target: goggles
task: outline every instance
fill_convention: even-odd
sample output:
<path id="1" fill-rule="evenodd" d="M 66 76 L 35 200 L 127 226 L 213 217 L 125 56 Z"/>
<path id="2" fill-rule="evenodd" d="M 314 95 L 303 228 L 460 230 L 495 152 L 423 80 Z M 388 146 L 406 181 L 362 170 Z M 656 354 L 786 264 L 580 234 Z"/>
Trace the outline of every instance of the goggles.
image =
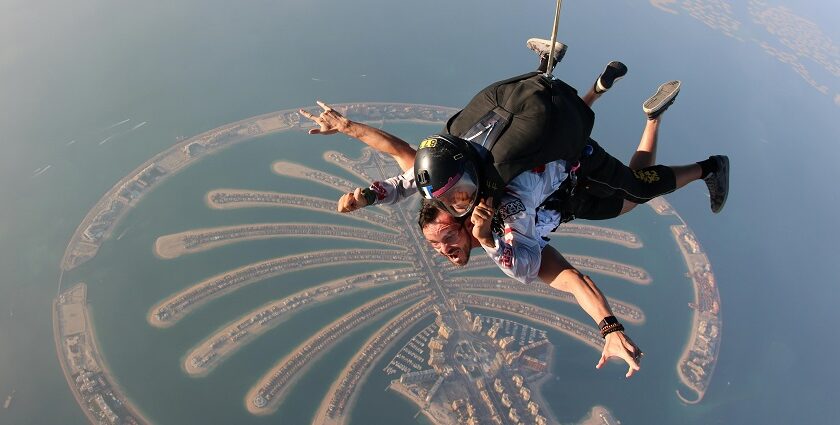
<path id="1" fill-rule="evenodd" d="M 441 207 L 454 217 L 463 217 L 470 213 L 478 200 L 479 187 L 477 181 L 477 177 L 474 169 L 470 163 L 460 175 L 453 176 L 445 186 L 431 193 L 431 198 Z"/>

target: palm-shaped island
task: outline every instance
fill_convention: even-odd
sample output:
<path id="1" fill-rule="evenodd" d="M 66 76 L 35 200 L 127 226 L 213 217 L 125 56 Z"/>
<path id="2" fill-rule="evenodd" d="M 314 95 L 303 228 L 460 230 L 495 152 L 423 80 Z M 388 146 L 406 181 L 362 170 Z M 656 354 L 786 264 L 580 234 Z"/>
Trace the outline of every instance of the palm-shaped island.
<path id="1" fill-rule="evenodd" d="M 322 159 L 346 171 L 355 181 L 296 163 L 278 160 L 271 167 L 276 174 L 336 189 L 335 200 L 299 193 L 257 191 L 246 188 L 219 188 L 206 193 L 206 206 L 218 210 L 256 208 L 304 209 L 361 221 L 359 226 L 305 222 L 267 222 L 196 229 L 158 237 L 153 248 L 160 261 L 258 239 L 285 238 L 321 238 L 325 248 L 334 240 L 362 241 L 379 247 L 307 250 L 236 267 L 189 285 L 150 306 L 147 319 L 152 327 L 168 328 L 211 301 L 220 300 L 243 287 L 288 273 L 342 264 L 391 263 L 391 269 L 352 274 L 333 280 L 316 282 L 296 293 L 267 301 L 206 336 L 183 356 L 183 371 L 192 377 L 206 376 L 235 356 L 238 350 L 306 309 L 372 288 L 383 288 L 385 292 L 328 323 L 265 371 L 243 398 L 247 411 L 258 416 L 272 414 L 308 367 L 354 330 L 389 314 L 393 317 L 379 326 L 351 358 L 323 398 L 313 423 L 334 424 L 345 423 L 364 380 L 382 362 L 389 360 L 381 372 L 393 377 L 390 388 L 411 400 L 435 423 L 479 422 L 484 423 L 555 423 L 537 389 L 550 370 L 552 347 L 543 328 L 550 328 L 600 351 L 603 341 L 593 325 L 503 294 L 515 294 L 573 303 L 573 297 L 545 285 L 523 285 L 500 274 L 489 259 L 478 255 L 464 268 L 454 267 L 433 252 L 416 225 L 415 202 L 368 208 L 348 214 L 337 213 L 334 202 L 338 195 L 370 182 L 400 173 L 390 158 L 366 149 L 359 158 L 350 158 L 339 152 L 327 151 Z M 126 210 L 135 205 L 156 182 L 170 176 L 209 151 L 272 132 L 302 128 L 295 111 L 282 111 L 224 126 L 182 142 L 137 169 L 109 191 L 82 222 L 68 247 L 62 267 L 67 271 L 92 258 Z M 440 122 L 451 110 L 423 105 L 358 104 L 337 106 L 346 114 L 366 112 L 370 119 L 402 121 Z M 570 254 L 567 259 L 583 272 L 609 275 L 631 285 L 648 285 L 652 279 L 645 269 L 603 258 Z M 620 249 L 641 249 L 642 242 L 634 233 L 605 227 L 571 223 L 560 227 L 555 236 L 593 239 Z M 646 320 L 643 310 L 629 302 L 610 298 L 609 303 L 622 322 L 640 325 Z M 66 303 L 59 298 L 56 303 L 58 349 L 74 336 L 62 327 Z M 64 356 L 65 371 L 81 405 L 87 404 L 84 391 L 75 382 L 80 371 L 69 366 Z M 712 371 L 702 380 L 683 379 L 701 397 Z M 713 303 L 706 307 L 716 315 L 716 293 L 698 292 L 698 300 L 711 296 Z M 659 214 L 675 214 L 663 200 L 652 205 Z M 690 232 L 685 226 L 674 233 L 684 246 Z M 384 358 L 399 340 L 405 344 L 389 359 Z M 692 362 L 695 349 L 690 347 L 681 362 Z M 143 418 L 126 410 L 123 417 L 142 422 Z M 592 416 L 610 417 L 606 410 L 597 408 Z M 716 347 L 707 355 L 716 358 Z M 89 350 L 96 352 L 92 337 Z"/>

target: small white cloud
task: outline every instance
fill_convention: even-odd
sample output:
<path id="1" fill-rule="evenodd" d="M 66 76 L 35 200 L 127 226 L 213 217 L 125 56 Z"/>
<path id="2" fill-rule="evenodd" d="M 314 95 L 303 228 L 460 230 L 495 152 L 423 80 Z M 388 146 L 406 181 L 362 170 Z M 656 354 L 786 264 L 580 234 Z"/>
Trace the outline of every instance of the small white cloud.
<path id="1" fill-rule="evenodd" d="M 834 101 L 836 105 L 840 106 L 840 94 L 836 94 L 834 98 Z"/>

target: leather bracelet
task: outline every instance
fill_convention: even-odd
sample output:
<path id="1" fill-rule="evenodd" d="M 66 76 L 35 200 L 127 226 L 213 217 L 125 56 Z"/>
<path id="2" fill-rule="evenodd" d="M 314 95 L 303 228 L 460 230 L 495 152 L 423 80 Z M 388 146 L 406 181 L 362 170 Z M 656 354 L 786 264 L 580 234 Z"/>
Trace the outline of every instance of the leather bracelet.
<path id="1" fill-rule="evenodd" d="M 602 328 L 601 329 L 600 331 L 602 338 L 605 338 L 608 334 L 619 331 L 624 331 L 624 327 L 620 323 L 616 323 L 614 324 L 608 325 Z"/>
<path id="2" fill-rule="evenodd" d="M 615 316 L 606 316 L 599 324 L 600 332 L 603 339 L 610 333 L 624 330 L 623 325 L 619 322 Z"/>
<path id="3" fill-rule="evenodd" d="M 600 321 L 598 325 L 600 329 L 602 329 L 607 326 L 613 324 L 617 324 L 619 323 L 616 317 L 614 316 L 606 316 Z"/>

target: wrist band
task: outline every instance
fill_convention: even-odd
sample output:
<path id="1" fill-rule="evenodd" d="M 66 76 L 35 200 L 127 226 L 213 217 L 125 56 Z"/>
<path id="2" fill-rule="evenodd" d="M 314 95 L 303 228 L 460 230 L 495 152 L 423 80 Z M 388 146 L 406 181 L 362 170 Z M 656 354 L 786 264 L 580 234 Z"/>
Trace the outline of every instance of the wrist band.
<path id="1" fill-rule="evenodd" d="M 608 325 L 600 330 L 600 331 L 602 338 L 605 338 L 608 334 L 619 331 L 623 331 L 624 329 L 623 325 L 619 323 L 611 325 Z"/>
<path id="2" fill-rule="evenodd" d="M 616 317 L 614 316 L 606 316 L 599 322 L 598 326 L 602 329 L 608 325 L 617 324 L 619 323 Z"/>
<path id="3" fill-rule="evenodd" d="M 623 331 L 624 329 L 623 325 L 619 323 L 619 322 L 615 316 L 606 316 L 599 324 L 600 331 L 602 338 L 605 338 L 607 334 L 614 332 Z"/>
<path id="4" fill-rule="evenodd" d="M 376 199 L 376 193 L 369 188 L 363 188 L 361 192 L 366 201 L 368 206 L 373 205 Z"/>

